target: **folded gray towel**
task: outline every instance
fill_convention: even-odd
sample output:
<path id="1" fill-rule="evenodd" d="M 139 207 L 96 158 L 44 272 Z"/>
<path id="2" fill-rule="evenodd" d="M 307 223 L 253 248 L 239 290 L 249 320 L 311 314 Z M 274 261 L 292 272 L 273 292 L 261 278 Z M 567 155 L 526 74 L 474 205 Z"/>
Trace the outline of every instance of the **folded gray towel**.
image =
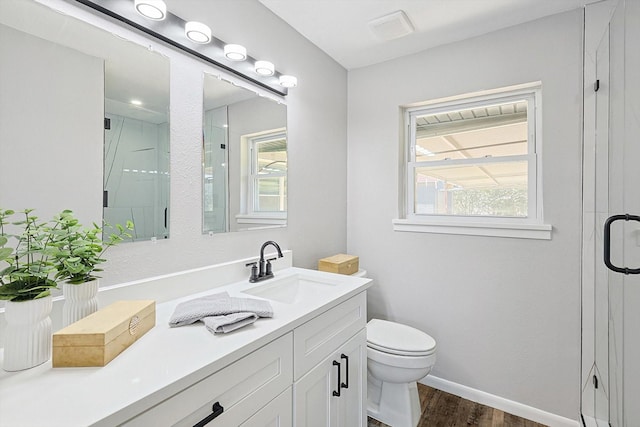
<path id="1" fill-rule="evenodd" d="M 250 313 L 254 314 L 258 317 L 273 317 L 273 309 L 269 301 L 247 298 L 230 297 L 225 291 L 221 293 L 215 294 L 183 302 L 177 305 L 171 318 L 168 324 L 172 327 L 182 326 L 194 323 L 207 317 L 228 315 L 236 313 Z"/>
<path id="2" fill-rule="evenodd" d="M 211 316 L 201 319 L 209 331 L 213 333 L 225 333 L 230 332 L 253 323 L 259 318 L 255 313 L 245 313 L 235 313 L 227 315 L 215 316 Z"/>

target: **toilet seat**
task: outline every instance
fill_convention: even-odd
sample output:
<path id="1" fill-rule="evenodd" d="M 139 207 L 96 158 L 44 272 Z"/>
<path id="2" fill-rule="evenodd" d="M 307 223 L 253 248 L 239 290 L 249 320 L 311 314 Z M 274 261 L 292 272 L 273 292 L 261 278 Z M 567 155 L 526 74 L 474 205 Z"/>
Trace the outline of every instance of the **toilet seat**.
<path id="1" fill-rule="evenodd" d="M 394 355 L 415 357 L 428 356 L 436 352 L 436 342 L 431 336 L 419 330 L 406 325 L 379 319 L 372 319 L 367 325 L 367 346 L 378 351 Z"/>

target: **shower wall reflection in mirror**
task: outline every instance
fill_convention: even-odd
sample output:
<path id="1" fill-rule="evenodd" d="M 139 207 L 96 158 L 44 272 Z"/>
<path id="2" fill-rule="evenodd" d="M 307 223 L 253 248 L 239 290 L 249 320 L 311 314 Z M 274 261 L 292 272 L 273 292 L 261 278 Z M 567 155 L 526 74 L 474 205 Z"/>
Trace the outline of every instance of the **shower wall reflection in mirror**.
<path id="1" fill-rule="evenodd" d="M 123 224 L 129 219 L 135 223 L 134 239 L 167 238 L 169 234 L 169 143 L 168 128 L 169 84 L 169 62 L 167 58 L 149 49 L 30 0 L 1 0 L 0 6 L 0 89 L 0 206 L 13 209 L 34 208 L 43 220 L 63 209 L 72 209 L 84 224 L 98 223 Z"/>
<path id="2" fill-rule="evenodd" d="M 258 96 L 255 92 L 205 73 L 204 82 L 203 165 L 203 232 L 216 233 L 285 226 L 287 219 L 287 161 L 286 106 L 267 97 Z"/>

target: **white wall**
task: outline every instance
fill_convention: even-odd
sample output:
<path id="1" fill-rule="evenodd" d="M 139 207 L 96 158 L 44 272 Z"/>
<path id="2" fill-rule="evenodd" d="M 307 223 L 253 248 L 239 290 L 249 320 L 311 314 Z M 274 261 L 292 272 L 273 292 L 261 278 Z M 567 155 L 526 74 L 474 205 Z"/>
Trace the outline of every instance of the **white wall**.
<path id="1" fill-rule="evenodd" d="M 579 415 L 580 352 L 581 142 L 582 13 L 578 11 L 551 17 L 369 67 L 349 71 L 348 104 L 348 252 L 360 256 L 361 264 L 376 282 L 369 295 L 370 315 L 404 322 L 430 333 L 438 343 L 438 360 L 432 374 L 444 379 L 575 420 Z M 401 124 L 399 106 L 442 97 L 536 81 L 542 81 L 543 127 L 542 156 L 545 223 L 554 225 L 551 241 L 399 232 L 393 232 L 391 220 L 398 217 L 399 183 L 399 131 Z"/>
<path id="2" fill-rule="evenodd" d="M 73 209 L 78 218 L 85 223 L 99 222 L 102 215 L 102 149 L 99 143 L 102 139 L 103 93 L 103 61 L 5 26 L 0 26 L 0 208 L 19 211 L 29 207 L 36 210 L 32 213 L 44 221 L 64 209 Z"/>
<path id="3" fill-rule="evenodd" d="M 59 0 L 41 0 L 46 3 L 155 50 L 169 57 L 171 64 L 170 134 L 171 141 L 170 238 L 162 241 L 127 243 L 109 249 L 101 285 L 112 284 L 190 268 L 258 255 L 261 244 L 267 240 L 275 240 L 284 248 L 293 249 L 295 266 L 314 267 L 318 258 L 346 250 L 346 74 L 344 69 L 256 1 L 219 0 L 212 2 L 197 0 L 166 1 L 170 10 L 185 19 L 196 19 L 209 25 L 216 36 L 226 41 L 245 45 L 252 56 L 270 59 L 281 73 L 297 75 L 299 84 L 286 99 L 288 105 L 289 169 L 289 214 L 288 227 L 280 229 L 209 235 L 202 235 L 202 196 L 201 183 L 203 71 L 218 72 L 210 66 L 116 23 Z"/>

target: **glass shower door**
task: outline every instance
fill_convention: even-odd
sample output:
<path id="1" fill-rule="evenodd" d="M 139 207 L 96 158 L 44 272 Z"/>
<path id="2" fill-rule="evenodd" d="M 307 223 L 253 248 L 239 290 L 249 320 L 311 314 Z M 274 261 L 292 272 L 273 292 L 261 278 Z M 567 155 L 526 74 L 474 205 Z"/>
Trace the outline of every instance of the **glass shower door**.
<path id="1" fill-rule="evenodd" d="M 582 412 L 587 426 L 636 427 L 640 419 L 640 367 L 640 273 L 640 225 L 640 113 L 640 44 L 640 1 L 603 2 L 586 8 L 585 19 L 585 130 L 584 165 L 583 300 Z M 600 30 L 593 32 L 594 15 L 589 12 L 597 9 L 601 15 Z"/>

